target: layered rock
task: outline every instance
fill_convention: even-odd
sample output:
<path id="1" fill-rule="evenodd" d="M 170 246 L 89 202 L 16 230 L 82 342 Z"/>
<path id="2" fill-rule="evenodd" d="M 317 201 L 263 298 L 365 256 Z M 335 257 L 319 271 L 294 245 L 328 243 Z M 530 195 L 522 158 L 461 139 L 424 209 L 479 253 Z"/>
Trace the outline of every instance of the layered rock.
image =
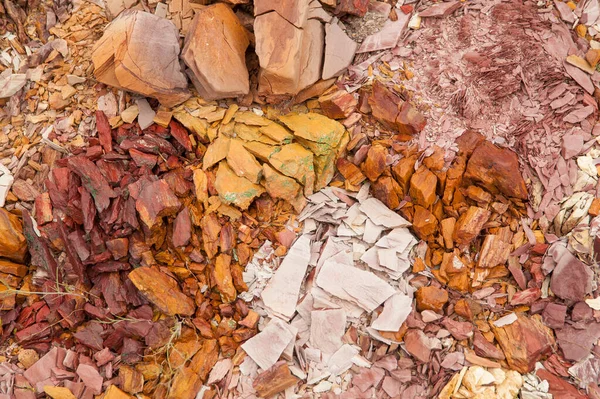
<path id="1" fill-rule="evenodd" d="M 249 44 L 248 33 L 229 6 L 221 3 L 198 9 L 186 38 L 181 57 L 189 69 L 188 74 L 201 97 L 209 100 L 233 97 L 247 94 L 249 90 L 249 76 L 245 61 L 245 53 Z"/>
<path id="2" fill-rule="evenodd" d="M 126 10 L 108 25 L 102 37 L 95 45 L 92 56 L 95 77 L 104 84 L 158 99 L 162 104 L 169 107 L 180 103 L 191 97 L 187 87 L 187 80 L 179 65 L 179 32 L 171 21 L 146 12 L 134 10 Z M 152 42 L 152 46 L 147 45 Z"/>

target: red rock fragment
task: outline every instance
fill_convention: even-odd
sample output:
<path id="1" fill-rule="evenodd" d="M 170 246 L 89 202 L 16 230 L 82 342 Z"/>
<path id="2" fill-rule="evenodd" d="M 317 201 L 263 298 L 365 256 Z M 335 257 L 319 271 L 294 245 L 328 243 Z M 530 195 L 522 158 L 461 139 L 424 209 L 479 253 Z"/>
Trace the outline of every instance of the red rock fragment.
<path id="1" fill-rule="evenodd" d="M 431 6 L 418 14 L 422 17 L 444 17 L 451 14 L 459 8 L 461 7 L 462 3 L 459 1 L 452 1 L 444 3 L 439 3 Z"/>
<path id="2" fill-rule="evenodd" d="M 340 119 L 347 118 L 356 108 L 358 102 L 354 95 L 344 90 L 334 90 L 336 91 L 329 92 L 322 95 L 318 99 L 321 109 L 326 116 L 333 119 Z"/>
<path id="3" fill-rule="evenodd" d="M 336 14 L 350 14 L 362 17 L 366 14 L 368 10 L 369 0 L 339 0 L 336 10 L 335 9 Z"/>
<path id="4" fill-rule="evenodd" d="M 98 395 L 102 392 L 102 387 L 103 379 L 96 368 L 90 365 L 86 364 L 79 364 L 76 372 L 86 386 L 91 390 L 94 395 Z"/>
<path id="5" fill-rule="evenodd" d="M 175 219 L 173 226 L 173 239 L 172 237 L 173 245 L 176 247 L 184 246 L 188 244 L 191 238 L 192 230 L 191 218 L 190 215 L 189 208 L 185 207 L 178 215 Z"/>
<path id="6" fill-rule="evenodd" d="M 138 150 L 134 148 L 129 150 L 129 154 L 135 163 L 140 167 L 147 167 L 150 169 L 154 168 L 158 161 L 158 156 L 156 155 L 146 153 Z"/>
<path id="7" fill-rule="evenodd" d="M 431 350 L 427 344 L 428 338 L 423 331 L 415 329 L 409 329 L 404 337 L 404 341 L 406 350 L 414 357 L 418 360 L 424 363 L 427 363 L 431 354 Z"/>
<path id="8" fill-rule="evenodd" d="M 165 180 L 159 180 L 148 184 L 144 187 L 136 201 L 136 208 L 142 221 L 151 229 L 159 218 L 166 216 L 174 216 L 181 207 L 181 203 L 171 190 L 168 184 Z"/>
<path id="9" fill-rule="evenodd" d="M 95 115 L 96 117 L 96 126 L 98 133 L 98 138 L 100 143 L 102 147 L 107 153 L 112 151 L 112 140 L 111 129 L 109 121 L 106 115 L 101 110 L 97 110 Z"/>
<path id="10" fill-rule="evenodd" d="M 410 104 L 401 100 L 402 99 L 391 91 L 382 83 L 375 79 L 372 89 L 372 93 L 367 100 L 372 109 L 373 116 L 386 127 L 396 130 L 402 135 L 409 137 L 423 130 L 427 121 L 417 109 Z"/>
<path id="11" fill-rule="evenodd" d="M 351 185 L 357 186 L 361 184 L 366 178 L 359 168 L 351 162 L 344 158 L 339 158 L 336 164 L 338 170 Z"/>
<path id="12" fill-rule="evenodd" d="M 374 181 L 383 173 L 387 166 L 386 164 L 388 152 L 386 148 L 380 145 L 372 145 L 367 154 L 367 158 L 363 164 L 363 171 L 366 176 L 369 180 Z"/>
<path id="13" fill-rule="evenodd" d="M 589 267 L 571 253 L 566 247 L 553 245 L 554 252 L 553 257 L 556 262 L 556 266 L 553 271 L 550 282 L 550 287 L 553 293 L 560 298 L 567 300 L 580 301 L 584 299 L 585 295 L 591 292 L 592 286 L 593 273 Z"/>
<path id="14" fill-rule="evenodd" d="M 549 385 L 549 393 L 552 394 L 554 399 L 583 399 L 588 398 L 588 396 L 579 392 L 576 388 L 567 381 L 543 369 L 537 369 L 536 374 L 540 379 L 548 381 Z"/>
<path id="15" fill-rule="evenodd" d="M 506 148 L 500 148 L 486 140 L 481 143 L 474 151 L 468 162 L 464 176 L 465 182 L 472 182 L 481 184 L 489 191 L 493 193 L 500 193 L 506 196 L 522 199 L 527 199 L 528 195 L 527 188 L 520 171 L 517 154 Z"/>
<path id="16" fill-rule="evenodd" d="M 544 323 L 549 327 L 553 329 L 561 329 L 564 325 L 567 311 L 567 307 L 564 305 L 553 303 L 549 303 L 545 308 L 542 315 Z"/>
<path id="17" fill-rule="evenodd" d="M 486 222 L 487 222 L 491 214 L 489 210 L 477 207 L 471 206 L 467 211 L 461 215 L 456 223 L 453 235 L 454 240 L 457 244 L 465 246 L 469 244 L 478 236 Z"/>
<path id="18" fill-rule="evenodd" d="M 517 315 L 517 320 L 511 324 L 500 327 L 492 326 L 492 330 L 505 355 L 510 368 L 521 373 L 527 373 L 533 370 L 536 362 L 544 355 L 550 353 L 555 342 L 553 336 L 552 331 L 543 324 L 540 317 L 536 315 L 529 317 L 521 313 Z"/>
<path id="19" fill-rule="evenodd" d="M 121 238 L 117 238 L 110 240 L 109 239 L 106 243 L 107 248 L 111 253 L 116 261 L 128 255 L 129 247 L 129 239 L 125 237 Z"/>
<path id="20" fill-rule="evenodd" d="M 414 106 L 407 102 L 404 102 L 401 107 L 398 115 L 396 119 L 396 123 L 399 133 L 409 136 L 412 136 L 420 132 L 424 129 L 426 124 L 426 120 L 424 117 Z"/>
<path id="21" fill-rule="evenodd" d="M 183 146 L 186 151 L 191 152 L 193 148 L 192 149 L 192 144 L 187 131 L 180 123 L 173 119 L 169 123 L 170 132 L 177 142 Z"/>
<path id="22" fill-rule="evenodd" d="M 581 360 L 590 354 L 593 346 L 598 340 L 600 337 L 600 323 L 594 322 L 576 326 L 565 324 L 564 328 L 555 330 L 558 344 L 562 351 L 565 359 L 572 361 L 577 361 Z"/>
<path id="23" fill-rule="evenodd" d="M 87 189 L 94 199 L 95 204 L 98 211 L 101 212 L 108 208 L 110 204 L 110 199 L 116 197 L 116 194 L 109 185 L 106 177 L 102 174 L 97 166 L 93 162 L 86 158 L 79 156 L 69 158 L 67 162 L 69 169 L 80 177 L 83 185 Z"/>
<path id="24" fill-rule="evenodd" d="M 462 322 L 453 320 L 449 318 L 445 318 L 442 322 L 442 324 L 452 335 L 455 339 L 460 340 L 464 340 L 469 338 L 473 336 L 473 324 L 469 322 Z"/>
<path id="25" fill-rule="evenodd" d="M 476 354 L 483 357 L 498 360 L 504 360 L 505 358 L 503 352 L 494 345 L 487 340 L 479 331 L 475 331 L 473 341 L 473 346 Z"/>
<path id="26" fill-rule="evenodd" d="M 529 288 L 525 290 L 516 292 L 510 300 L 510 304 L 514 306 L 523 305 L 527 305 L 529 306 L 538 299 L 541 298 L 542 293 L 540 289 L 536 287 L 532 287 L 534 288 Z"/>
<path id="27" fill-rule="evenodd" d="M 300 382 L 296 377 L 292 375 L 286 362 L 282 360 L 276 363 L 270 368 L 257 375 L 253 382 L 253 387 L 261 398 L 269 398 Z"/>

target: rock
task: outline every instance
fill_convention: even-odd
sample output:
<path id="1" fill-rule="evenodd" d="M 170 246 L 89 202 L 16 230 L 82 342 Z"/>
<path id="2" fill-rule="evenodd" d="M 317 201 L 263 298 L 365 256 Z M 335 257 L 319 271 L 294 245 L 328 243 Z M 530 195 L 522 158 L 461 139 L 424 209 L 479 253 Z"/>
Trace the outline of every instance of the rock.
<path id="1" fill-rule="evenodd" d="M 291 177 L 304 186 L 304 194 L 307 196 L 312 194 L 314 190 L 315 180 L 316 177 L 314 171 L 313 153 L 306 149 L 301 145 L 297 143 L 280 146 L 280 151 L 271 154 L 268 159 L 270 164 L 274 169 L 287 176 Z"/>
<path id="2" fill-rule="evenodd" d="M 179 58 L 180 49 L 178 40 L 179 36 L 178 30 L 171 21 L 152 14 L 136 10 L 126 10 L 108 25 L 102 37 L 93 48 L 92 60 L 94 65 L 94 74 L 99 81 L 108 85 L 158 99 L 165 106 L 172 107 L 188 99 L 191 95 L 187 89 L 187 80 L 180 67 Z M 153 43 L 149 48 L 148 43 Z"/>
<path id="3" fill-rule="evenodd" d="M 553 255 L 556 265 L 551 275 L 550 288 L 555 295 L 562 299 L 576 301 L 582 301 L 587 293 L 591 293 L 592 289 L 593 273 L 591 269 L 581 261 L 574 256 L 568 249 L 562 246 L 558 247 L 554 246 L 558 251 Z"/>
<path id="4" fill-rule="evenodd" d="M 469 322 L 462 322 L 453 320 L 449 318 L 445 318 L 442 322 L 442 324 L 452 335 L 456 340 L 463 340 L 468 339 L 473 336 L 473 324 Z"/>
<path id="5" fill-rule="evenodd" d="M 80 363 L 76 370 L 77 375 L 81 378 L 81 380 L 90 391 L 96 395 L 100 394 L 102 390 L 103 377 L 99 373 L 97 369 L 92 365 Z"/>
<path id="6" fill-rule="evenodd" d="M 427 342 L 429 339 L 423 331 L 415 329 L 409 329 L 404 336 L 404 340 L 405 348 L 408 352 L 410 354 L 418 360 L 424 363 L 427 363 L 431 354 L 431 349 Z"/>
<path id="7" fill-rule="evenodd" d="M 227 156 L 227 163 L 235 173 L 237 176 L 246 178 L 251 182 L 257 184 L 259 183 L 262 176 L 262 168 L 254 156 L 243 146 L 243 141 L 236 139 L 231 139 Z"/>
<path id="8" fill-rule="evenodd" d="M 230 7 L 222 3 L 218 3 L 213 5 L 197 9 L 196 14 L 187 34 L 181 57 L 191 71 L 190 77 L 201 97 L 210 100 L 234 97 L 249 94 L 249 76 L 245 59 L 246 50 L 249 44 L 248 33 Z"/>
<path id="9" fill-rule="evenodd" d="M 259 396 L 263 398 L 270 398 L 292 386 L 293 386 L 299 382 L 298 378 L 292 375 L 286 362 L 283 360 L 276 363 L 270 368 L 257 375 L 252 384 Z"/>
<path id="10" fill-rule="evenodd" d="M 459 1 L 451 1 L 449 2 L 436 4 L 429 7 L 425 10 L 418 14 L 422 17 L 443 17 L 451 14 L 459 8 L 461 7 L 462 3 Z"/>
<path id="11" fill-rule="evenodd" d="M 173 239 L 172 237 L 173 246 L 178 247 L 187 245 L 191 239 L 192 229 L 191 219 L 190 215 L 189 208 L 185 207 L 177 216 L 174 221 L 173 226 Z"/>
<path id="12" fill-rule="evenodd" d="M 161 271 L 156 267 L 139 267 L 129 273 L 129 278 L 140 292 L 162 312 L 168 315 L 177 315 L 190 316 L 194 313 L 195 308 L 193 299 L 182 293 L 176 281 Z"/>
<path id="13" fill-rule="evenodd" d="M 298 86 L 292 94 L 294 94 L 314 84 L 321 78 L 323 59 L 324 55 L 323 51 L 325 43 L 325 31 L 322 23 L 315 19 L 310 19 L 305 24 L 303 28 L 303 33 L 301 54 L 300 63 L 300 76 Z"/>
<path id="14" fill-rule="evenodd" d="M 247 179 L 236 175 L 226 162 L 220 162 L 216 175 L 214 186 L 219 195 L 219 199 L 226 204 L 232 204 L 244 210 L 248 208 L 255 198 L 261 195 L 265 191 L 262 187 L 253 183 Z"/>
<path id="15" fill-rule="evenodd" d="M 21 179 L 16 179 L 13 183 L 11 190 L 16 197 L 21 201 L 31 202 L 35 200 L 40 194 L 33 186 L 26 181 Z"/>
<path id="16" fill-rule="evenodd" d="M 401 188 L 394 179 L 389 176 L 380 176 L 372 185 L 372 192 L 373 196 L 383 202 L 388 208 L 392 209 L 396 209 L 398 208 L 403 197 Z"/>
<path id="17" fill-rule="evenodd" d="M 355 165 L 349 161 L 344 158 L 339 158 L 336 164 L 338 170 L 351 185 L 356 186 L 360 185 L 366 178 L 359 168 Z"/>
<path id="18" fill-rule="evenodd" d="M 446 290 L 432 286 L 426 286 L 418 289 L 415 294 L 416 306 L 418 311 L 430 310 L 440 313 L 442 312 L 444 306 L 448 301 L 448 293 Z"/>
<path id="19" fill-rule="evenodd" d="M 325 25 L 325 51 L 323 64 L 322 79 L 325 80 L 341 75 L 351 64 L 358 47 L 358 44 L 351 39 L 337 23 L 330 23 Z"/>
<path id="20" fill-rule="evenodd" d="M 120 385 L 125 392 L 132 394 L 136 394 L 142 392 L 143 387 L 144 383 L 144 376 L 138 371 L 134 368 L 123 364 L 119 368 L 119 377 Z"/>
<path id="21" fill-rule="evenodd" d="M 39 356 L 35 350 L 31 349 L 23 349 L 19 351 L 18 356 L 18 361 L 22 364 L 25 369 L 27 369 L 37 362 L 39 360 Z"/>
<path id="22" fill-rule="evenodd" d="M 387 160 L 388 150 L 384 147 L 380 145 L 372 145 L 367 153 L 367 157 L 363 165 L 363 171 L 366 176 L 369 180 L 374 181 L 384 172 L 387 167 Z"/>
<path id="23" fill-rule="evenodd" d="M 293 179 L 282 174 L 273 169 L 267 164 L 263 164 L 263 173 L 265 180 L 264 186 L 267 192 L 271 197 L 284 199 L 294 205 L 296 203 L 299 196 L 303 198 L 302 194 L 302 186 Z"/>
<path id="24" fill-rule="evenodd" d="M 594 345 L 600 337 L 600 323 L 596 322 L 592 322 L 575 328 L 575 326 L 566 324 L 562 329 L 555 330 L 557 341 L 566 359 L 570 361 L 580 361 L 589 355 Z"/>
<path id="25" fill-rule="evenodd" d="M 409 136 L 415 135 L 423 130 L 426 124 L 426 120 L 422 114 L 413 106 L 409 102 L 404 102 L 401 107 L 398 115 L 397 116 L 396 122 L 399 133 Z"/>
<path id="26" fill-rule="evenodd" d="M 231 141 L 229 137 L 223 135 L 219 135 L 208 147 L 205 154 L 203 158 L 203 170 L 206 170 L 216 164 L 222 160 L 226 158 L 229 153 L 229 149 Z"/>
<path id="27" fill-rule="evenodd" d="M 479 331 L 475 331 L 473 339 L 473 345 L 475 353 L 480 356 L 497 360 L 504 360 L 505 358 L 503 352 L 494 345 L 487 340 Z"/>
<path id="28" fill-rule="evenodd" d="M 259 83 L 259 94 L 265 94 L 284 95 L 297 93 L 300 80 L 300 69 L 303 45 L 303 31 L 289 22 L 277 12 L 270 12 L 256 17 L 254 27 L 256 42 L 256 53 L 260 61 Z"/>
<path id="29" fill-rule="evenodd" d="M 480 233 L 483 227 L 490 217 L 490 211 L 479 207 L 471 206 L 466 212 L 461 215 L 456 223 L 453 235 L 453 239 L 458 245 L 465 246 L 471 243 Z"/>
<path id="30" fill-rule="evenodd" d="M 500 148 L 486 140 L 484 141 L 475 149 L 468 162 L 464 177 L 466 183 L 471 182 L 478 183 L 492 193 L 500 193 L 506 196 L 522 199 L 528 199 L 527 187 L 520 172 L 518 158 L 514 152 L 506 148 Z"/>
<path id="31" fill-rule="evenodd" d="M 519 312 L 517 316 L 517 320 L 510 324 L 497 327 L 492 323 L 491 327 L 495 337 L 503 351 L 510 368 L 521 373 L 527 373 L 532 371 L 536 362 L 543 356 L 551 352 L 555 342 L 553 336 L 552 331 L 543 324 L 540 317 L 536 315 L 531 318 Z"/>
<path id="32" fill-rule="evenodd" d="M 367 13 L 369 4 L 369 0 L 339 0 L 336 10 L 336 14 L 351 14 L 356 16 L 363 17 Z"/>
<path id="33" fill-rule="evenodd" d="M 24 265 L 11 262 L 4 259 L 0 259 L 0 273 L 10 274 L 14 276 L 23 277 L 28 273 L 29 269 L 28 267 Z"/>
<path id="34" fill-rule="evenodd" d="M 23 227 L 21 222 L 18 217 L 10 213 L 3 208 L 0 208 L 0 256 L 19 263 L 25 263 L 25 259 L 27 254 L 27 243 L 24 235 L 23 234 Z"/>
<path id="35" fill-rule="evenodd" d="M 410 180 L 410 187 L 409 194 L 411 197 L 413 203 L 423 206 L 425 208 L 429 208 L 436 200 L 437 177 L 427 168 L 423 164 L 412 176 Z"/>
<path id="36" fill-rule="evenodd" d="M 350 93 L 344 90 L 335 90 L 323 94 L 318 99 L 321 109 L 326 116 L 335 119 L 341 119 L 346 118 L 355 110 L 358 103 L 357 99 Z"/>
<path id="37" fill-rule="evenodd" d="M 136 208 L 142 221 L 151 229 L 159 219 L 165 216 L 173 216 L 178 212 L 182 205 L 178 198 L 173 193 L 166 180 L 159 180 L 148 184 L 143 188 L 136 201 Z"/>
<path id="38" fill-rule="evenodd" d="M 236 299 L 237 293 L 233 283 L 231 271 L 231 256 L 224 254 L 219 254 L 216 259 L 212 275 L 219 291 L 222 299 L 224 303 L 231 303 Z"/>
<path id="39" fill-rule="evenodd" d="M 372 92 L 368 99 L 368 102 L 372 109 L 372 113 L 375 118 L 385 126 L 391 129 L 396 130 L 407 138 L 423 130 L 427 120 L 410 104 L 401 100 L 400 97 L 387 88 L 384 84 L 377 80 L 375 80 L 372 87 Z"/>
<path id="40" fill-rule="evenodd" d="M 294 132 L 294 135 L 298 142 L 311 151 L 316 155 L 326 155 L 337 149 L 344 134 L 345 130 L 344 126 L 340 123 L 323 115 L 311 112 L 303 114 L 295 113 L 291 113 L 284 115 L 279 118 L 286 126 Z"/>
<path id="41" fill-rule="evenodd" d="M 133 396 L 127 394 L 121 390 L 115 385 L 110 385 L 106 390 L 102 396 L 99 398 L 104 399 L 133 399 Z"/>
<path id="42" fill-rule="evenodd" d="M 201 388 L 202 384 L 202 381 L 197 373 L 190 367 L 181 367 L 175 374 L 173 378 L 167 399 L 194 399 Z"/>
<path id="43" fill-rule="evenodd" d="M 413 219 L 413 228 L 420 239 L 425 239 L 436 232 L 438 227 L 438 223 L 436 217 L 428 210 L 416 204 Z"/>
<path id="44" fill-rule="evenodd" d="M 542 314 L 544 323 L 549 327 L 553 329 L 560 329 L 564 327 L 567 310 L 567 306 L 555 303 L 549 303 L 544 309 Z"/>
<path id="45" fill-rule="evenodd" d="M 44 391 L 50 398 L 55 399 L 77 399 L 77 398 L 68 388 L 62 387 L 49 386 L 45 386 Z"/>
<path id="46" fill-rule="evenodd" d="M 108 16 L 112 19 L 116 17 L 123 11 L 132 8 L 137 2 L 137 0 L 107 0 L 105 3 Z"/>
<path id="47" fill-rule="evenodd" d="M 548 381 L 549 387 L 548 391 L 554 399 L 584 399 L 588 398 L 588 396 L 579 392 L 576 387 L 572 385 L 566 380 L 557 376 L 542 368 L 536 370 L 536 374 L 539 378 L 543 380 Z"/>
<path id="48" fill-rule="evenodd" d="M 310 0 L 254 0 L 254 15 L 257 16 L 274 11 L 288 22 L 299 28 L 304 27 L 307 20 Z"/>

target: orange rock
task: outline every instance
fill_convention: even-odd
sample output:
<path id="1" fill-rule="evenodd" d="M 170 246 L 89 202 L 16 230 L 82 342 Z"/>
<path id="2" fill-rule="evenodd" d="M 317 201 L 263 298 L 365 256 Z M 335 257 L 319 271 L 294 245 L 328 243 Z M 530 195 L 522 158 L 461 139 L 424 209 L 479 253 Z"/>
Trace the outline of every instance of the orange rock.
<path id="1" fill-rule="evenodd" d="M 442 312 L 444 306 L 448 301 L 448 293 L 446 290 L 432 286 L 426 286 L 418 289 L 415 294 L 417 310 L 420 311 L 427 310 L 431 310 L 439 313 Z"/>
<path id="2" fill-rule="evenodd" d="M 433 152 L 430 156 L 423 158 L 423 163 L 429 170 L 433 171 L 437 171 L 442 170 L 445 164 L 445 150 L 437 145 L 433 145 Z"/>
<path id="3" fill-rule="evenodd" d="M 222 299 L 224 303 L 231 303 L 236 299 L 237 295 L 233 282 L 231 272 L 231 256 L 224 254 L 219 254 L 216 259 L 212 275 L 216 283 Z"/>
<path id="4" fill-rule="evenodd" d="M 446 176 L 446 180 L 442 200 L 445 205 L 449 205 L 453 202 L 456 189 L 462 184 L 462 177 L 464 173 L 466 166 L 466 156 L 457 156 L 454 161 L 448 170 Z"/>
<path id="5" fill-rule="evenodd" d="M 301 380 L 292 375 L 286 362 L 282 360 L 278 362 L 270 368 L 257 375 L 253 382 L 253 387 L 257 392 L 260 397 L 269 398 L 296 384 Z"/>
<path id="6" fill-rule="evenodd" d="M 183 367 L 177 371 L 172 379 L 167 399 L 194 399 L 196 396 L 202 385 L 202 381 L 191 367 Z"/>
<path id="7" fill-rule="evenodd" d="M 478 145 L 486 139 L 482 134 L 470 129 L 465 131 L 462 135 L 458 137 L 455 141 L 459 149 L 459 155 L 463 155 L 469 157 L 473 152 Z"/>
<path id="8" fill-rule="evenodd" d="M 517 154 L 510 150 L 505 148 L 500 148 L 488 141 L 484 141 L 475 149 L 468 162 L 464 177 L 465 181 L 469 181 L 482 184 L 487 190 L 493 193 L 500 193 L 509 197 L 515 197 L 521 199 L 527 199 L 528 195 L 527 188 L 519 169 L 519 164 Z"/>
<path id="9" fill-rule="evenodd" d="M 182 293 L 176 281 L 166 274 L 162 272 L 156 267 L 139 267 L 129 273 L 129 278 L 140 292 L 162 312 L 168 315 L 179 315 L 190 316 L 195 312 L 194 300 Z"/>
<path id="10" fill-rule="evenodd" d="M 441 220 L 441 231 L 444 242 L 445 249 L 453 249 L 454 245 L 453 237 L 453 233 L 455 228 L 456 220 L 454 217 L 452 217 Z"/>
<path id="11" fill-rule="evenodd" d="M 25 237 L 23 234 L 23 227 L 21 222 L 17 216 L 10 213 L 3 208 L 0 208 L 0 257 L 4 257 L 19 263 L 24 263 L 27 252 L 27 245 Z"/>
<path id="12" fill-rule="evenodd" d="M 389 208 L 393 210 L 397 209 L 399 207 L 400 203 L 403 198 L 401 189 L 397 182 L 389 176 L 381 176 L 377 181 L 373 183 L 372 188 L 373 196 L 381 201 Z"/>
<path id="13" fill-rule="evenodd" d="M 421 166 L 413 175 L 410 180 L 410 187 L 409 194 L 411 197 L 413 203 L 420 205 L 428 209 L 435 202 L 436 194 L 437 178 L 427 167 Z"/>
<path id="14" fill-rule="evenodd" d="M 351 162 L 343 158 L 339 158 L 336 164 L 338 170 L 344 177 L 349 183 L 356 186 L 362 183 L 366 178 L 359 168 Z"/>
<path id="15" fill-rule="evenodd" d="M 397 163 L 392 168 L 392 174 L 402 188 L 404 192 L 408 192 L 409 184 L 412 177 L 415 171 L 414 167 L 417 160 L 417 156 L 411 156 L 403 158 Z"/>
<path id="16" fill-rule="evenodd" d="M 119 379 L 121 388 L 126 392 L 132 394 L 136 394 L 142 392 L 143 387 L 144 383 L 144 379 L 143 374 L 131 367 L 124 364 L 122 364 L 119 369 Z"/>
<path id="17" fill-rule="evenodd" d="M 321 109 L 326 116 L 335 119 L 342 119 L 348 117 L 351 113 L 355 111 L 358 102 L 354 95 L 344 90 L 336 90 L 334 91 L 325 93 L 318 99 Z"/>
<path id="18" fill-rule="evenodd" d="M 454 312 L 460 316 L 468 320 L 472 320 L 473 318 L 473 313 L 466 299 L 459 299 L 455 304 L 454 308 Z"/>
<path id="19" fill-rule="evenodd" d="M 219 356 L 219 348 L 216 340 L 212 339 L 207 339 L 202 341 L 201 349 L 196 353 L 190 362 L 190 368 L 200 377 L 201 381 L 205 381 L 217 360 Z"/>
<path id="20" fill-rule="evenodd" d="M 599 215 L 600 213 L 600 198 L 596 198 L 593 200 L 588 212 L 591 216 L 595 217 Z"/>
<path id="21" fill-rule="evenodd" d="M 490 216 L 490 211 L 482 208 L 471 206 L 465 213 L 461 215 L 456 223 L 453 235 L 454 241 L 459 245 L 464 246 L 470 244 L 480 233 L 484 225 L 488 220 Z"/>
<path id="22" fill-rule="evenodd" d="M 102 396 L 98 396 L 98 398 L 105 399 L 133 399 L 133 396 L 130 395 L 126 393 L 121 390 L 115 385 L 110 385 L 106 390 Z"/>
<path id="23" fill-rule="evenodd" d="M 418 273 L 422 271 L 426 270 L 425 264 L 423 260 L 422 259 L 417 257 L 418 258 L 415 258 L 412 269 L 413 274 L 414 273 Z"/>
<path id="24" fill-rule="evenodd" d="M 422 131 L 426 125 L 426 121 L 422 114 L 412 105 L 405 101 L 402 105 L 399 113 L 396 120 L 397 128 L 399 133 L 407 135 L 412 136 Z"/>
<path id="25" fill-rule="evenodd" d="M 490 268 L 506 264 L 512 248 L 512 244 L 503 241 L 501 237 L 496 235 L 487 235 L 484 240 L 480 250 L 477 265 L 479 267 L 486 268 Z"/>
<path id="26" fill-rule="evenodd" d="M 413 228 L 419 237 L 419 238 L 424 239 L 437 231 L 438 221 L 432 213 L 426 209 L 416 204 L 413 220 Z"/>
<path id="27" fill-rule="evenodd" d="M 368 103 L 371 107 L 373 116 L 381 123 L 385 126 L 391 129 L 396 129 L 396 121 L 402 101 L 399 96 L 392 92 L 382 83 L 378 80 L 374 80 L 372 87 L 372 92 L 368 99 Z"/>
<path id="28" fill-rule="evenodd" d="M 469 272 L 465 264 L 464 265 L 456 250 L 455 253 L 444 253 L 444 256 L 442 264 L 440 268 L 440 276 L 445 278 L 445 282 L 449 288 L 451 288 L 461 292 L 467 292 L 469 288 Z"/>
<path id="29" fill-rule="evenodd" d="M 491 202 L 492 198 L 492 195 L 486 191 L 481 188 L 480 187 L 471 185 L 467 188 L 466 192 L 466 196 L 471 199 L 477 202 L 482 203 L 487 203 Z"/>
<path id="30" fill-rule="evenodd" d="M 386 148 L 380 145 L 372 145 L 367 154 L 367 158 L 363 164 L 363 171 L 366 176 L 369 180 L 374 181 L 385 171 L 388 152 Z"/>
<path id="31" fill-rule="evenodd" d="M 589 64 L 595 69 L 597 65 L 600 61 L 600 50 L 594 49 L 589 49 L 587 52 L 585 57 Z"/>
<path id="32" fill-rule="evenodd" d="M 492 324 L 492 330 L 494 335 L 505 355 L 510 368 L 524 374 L 530 372 L 534 369 L 535 364 L 543 356 L 552 352 L 552 348 L 555 343 L 552 331 L 544 325 L 539 314 L 529 317 L 524 314 L 518 313 L 516 321 L 508 325 L 501 327 L 496 327 Z"/>

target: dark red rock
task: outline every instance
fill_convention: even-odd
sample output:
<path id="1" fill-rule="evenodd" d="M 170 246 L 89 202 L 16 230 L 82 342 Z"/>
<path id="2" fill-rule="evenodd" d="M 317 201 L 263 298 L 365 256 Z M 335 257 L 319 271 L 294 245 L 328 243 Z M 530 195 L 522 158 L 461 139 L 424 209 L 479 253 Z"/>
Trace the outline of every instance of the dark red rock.
<path id="1" fill-rule="evenodd" d="M 540 379 L 548 381 L 549 385 L 549 391 L 553 396 L 554 399 L 584 399 L 588 396 L 581 393 L 572 385 L 567 381 L 563 379 L 552 374 L 546 370 L 542 369 L 537 369 L 536 374 Z"/>
<path id="2" fill-rule="evenodd" d="M 478 356 L 489 358 L 497 360 L 504 360 L 505 356 L 501 350 L 487 340 L 479 331 L 475 331 L 473 339 L 473 345 L 475 352 Z"/>
<path id="3" fill-rule="evenodd" d="M 173 232 L 173 236 L 172 240 L 175 247 L 186 246 L 191 238 L 192 228 L 190 214 L 189 210 L 186 206 L 177 216 L 174 222 Z"/>
<path id="4" fill-rule="evenodd" d="M 525 290 L 516 292 L 511 299 L 510 303 L 512 306 L 525 305 L 530 305 L 534 302 L 541 297 L 542 294 L 540 289 L 536 287 L 532 287 L 534 288 L 529 288 Z"/>
<path id="5" fill-rule="evenodd" d="M 567 306 L 559 304 L 553 303 L 549 303 L 545 308 L 543 312 L 543 320 L 546 325 L 551 328 L 555 329 L 559 329 L 564 326 L 567 310 Z"/>
<path id="6" fill-rule="evenodd" d="M 414 106 L 407 102 L 404 102 L 401 107 L 396 119 L 396 123 L 399 133 L 407 135 L 412 136 L 420 132 L 424 129 L 426 124 L 426 120 L 424 117 Z"/>
<path id="7" fill-rule="evenodd" d="M 136 208 L 139 213 L 140 219 L 151 229 L 159 218 L 166 216 L 174 216 L 181 207 L 181 203 L 178 198 L 174 195 L 166 181 L 158 180 L 145 186 L 140 193 L 139 197 L 136 202 Z"/>
<path id="8" fill-rule="evenodd" d="M 574 322 L 585 321 L 590 321 L 593 316 L 593 310 L 587 303 L 582 301 L 575 304 L 571 312 L 571 318 Z"/>
<path id="9" fill-rule="evenodd" d="M 94 199 L 97 210 L 101 212 L 108 208 L 111 198 L 115 198 L 116 194 L 109 185 L 107 180 L 96 165 L 85 157 L 70 157 L 67 162 L 68 166 L 71 171 L 79 176 L 84 187 L 87 189 Z"/>
<path id="10" fill-rule="evenodd" d="M 584 299 L 586 294 L 591 293 L 592 287 L 593 272 L 590 268 L 577 258 L 566 248 L 562 246 L 554 246 L 553 258 L 557 262 L 551 276 L 550 287 L 553 293 L 558 297 L 565 300 L 580 301 Z"/>
<path id="11" fill-rule="evenodd" d="M 109 121 L 107 117 L 103 111 L 97 110 L 95 115 L 96 117 L 96 126 L 98 133 L 98 138 L 102 147 L 103 147 L 106 152 L 112 152 L 112 140 L 111 129 Z"/>
<path id="12" fill-rule="evenodd" d="M 368 10 L 369 0 L 339 0 L 336 10 L 335 9 L 336 14 L 350 14 L 362 17 L 366 14 Z"/>
<path id="13" fill-rule="evenodd" d="M 169 124 L 170 132 L 173 137 L 180 144 L 181 144 L 186 151 L 191 152 L 193 148 L 192 149 L 192 144 L 187 130 L 178 122 L 176 120 L 172 119 Z"/>

